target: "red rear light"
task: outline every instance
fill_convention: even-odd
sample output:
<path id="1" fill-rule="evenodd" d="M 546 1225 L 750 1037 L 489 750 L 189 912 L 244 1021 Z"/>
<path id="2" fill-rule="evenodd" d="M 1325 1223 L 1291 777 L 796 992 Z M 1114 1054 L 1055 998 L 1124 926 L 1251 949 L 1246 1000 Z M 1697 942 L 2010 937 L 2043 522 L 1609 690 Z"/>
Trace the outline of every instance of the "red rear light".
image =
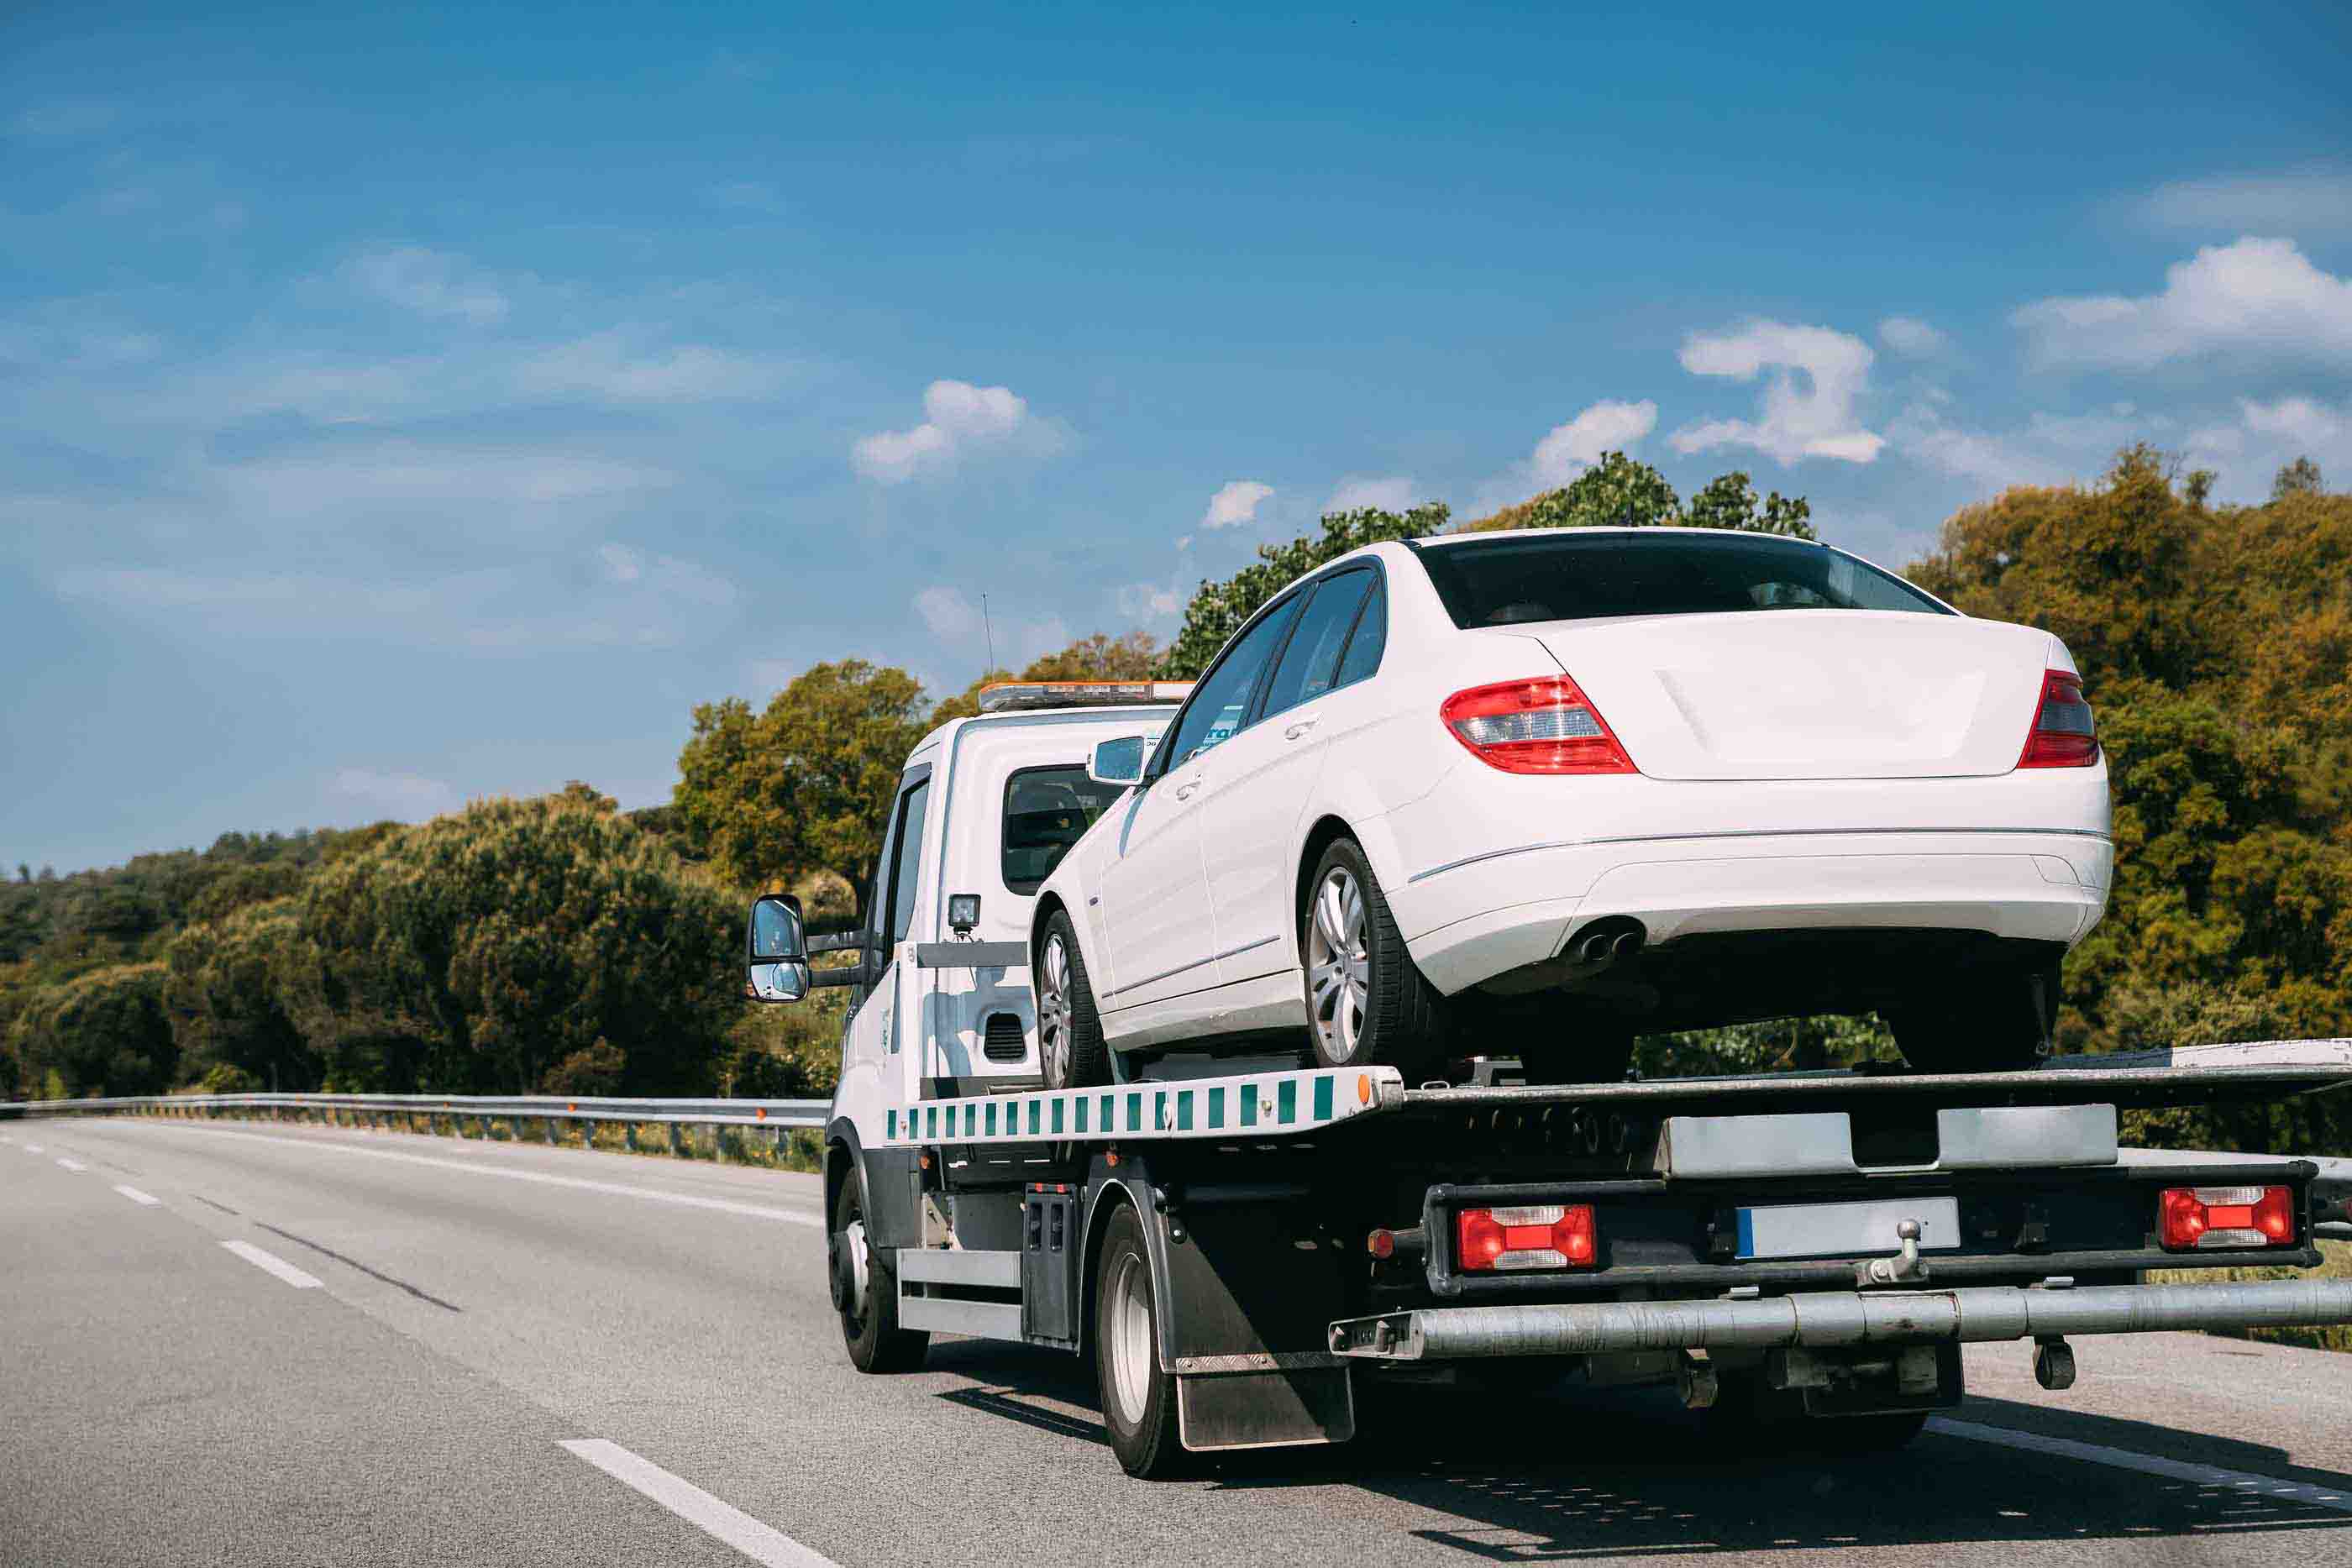
<path id="1" fill-rule="evenodd" d="M 1593 1267 L 1596 1255 L 1596 1234 L 1592 1210 L 1590 1205 L 1556 1205 L 1463 1209 L 1456 1214 L 1457 1261 L 1464 1272 Z"/>
<path id="2" fill-rule="evenodd" d="M 2070 672 L 2047 671 L 2035 718 L 2018 764 L 2021 768 L 2088 767 L 2100 757 L 2093 711 L 2084 697 L 2082 678 Z"/>
<path id="3" fill-rule="evenodd" d="M 1574 683 L 1563 675 L 1513 681 L 1457 692 L 1441 706 L 1441 717 L 1451 734 L 1476 756 L 1499 770 L 1525 774 L 1630 774 L 1638 771 L 1605 722 Z"/>
<path id="4" fill-rule="evenodd" d="M 2174 1250 L 2226 1248 L 2255 1248 L 2291 1245 L 2296 1238 L 2292 1190 L 2286 1186 L 2224 1186 L 2164 1188 L 2159 1198 L 2159 1240 L 2165 1249 Z"/>

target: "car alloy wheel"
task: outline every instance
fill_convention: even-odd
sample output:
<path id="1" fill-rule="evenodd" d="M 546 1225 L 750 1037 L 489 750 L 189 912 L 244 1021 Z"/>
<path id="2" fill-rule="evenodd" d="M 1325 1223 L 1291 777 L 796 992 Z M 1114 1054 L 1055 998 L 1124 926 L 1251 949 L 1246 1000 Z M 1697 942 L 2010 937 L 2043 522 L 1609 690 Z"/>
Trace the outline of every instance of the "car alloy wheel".
<path id="1" fill-rule="evenodd" d="M 1336 1064 L 1354 1061 L 1361 1046 L 1369 1006 L 1370 961 L 1366 940 L 1366 907 L 1361 887 L 1347 866 L 1332 866 L 1317 890 L 1308 924 L 1307 955 L 1312 1024 L 1319 1038 L 1324 1060 Z"/>
<path id="2" fill-rule="evenodd" d="M 1057 932 L 1048 936 L 1043 951 L 1041 980 L 1037 998 L 1040 1068 L 1048 1087 L 1071 1086 L 1071 1015 L 1069 952 L 1064 937 Z"/>

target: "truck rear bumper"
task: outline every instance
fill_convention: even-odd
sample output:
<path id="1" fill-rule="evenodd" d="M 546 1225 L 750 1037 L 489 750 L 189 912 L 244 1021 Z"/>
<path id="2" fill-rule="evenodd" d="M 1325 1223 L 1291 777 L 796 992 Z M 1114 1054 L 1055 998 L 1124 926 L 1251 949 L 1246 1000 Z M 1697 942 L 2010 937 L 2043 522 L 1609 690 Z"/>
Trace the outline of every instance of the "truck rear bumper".
<path id="1" fill-rule="evenodd" d="M 2324 1325 L 2352 1322 L 2352 1280 L 2305 1279 L 2245 1282 L 2049 1289 L 1984 1287 L 1936 1291 L 1804 1292 L 1768 1299 L 1604 1302 L 1417 1309 L 1332 1322 L 1330 1346 L 1340 1355 L 1373 1360 L 1422 1361 L 1603 1354 L 1643 1350 L 1816 1348 L 1981 1342 L 2140 1332 Z"/>

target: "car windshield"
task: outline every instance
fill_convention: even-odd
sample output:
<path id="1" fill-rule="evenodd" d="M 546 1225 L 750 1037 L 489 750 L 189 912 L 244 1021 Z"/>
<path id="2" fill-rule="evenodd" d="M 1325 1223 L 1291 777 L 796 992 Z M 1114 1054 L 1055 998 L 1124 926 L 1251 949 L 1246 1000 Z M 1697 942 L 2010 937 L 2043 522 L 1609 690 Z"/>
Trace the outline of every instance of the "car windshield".
<path id="1" fill-rule="evenodd" d="M 1455 625 L 1464 629 L 1560 620 L 1822 608 L 1951 613 L 1927 595 L 1859 559 L 1817 544 L 1736 532 L 1633 534 L 1610 531 L 1486 538 L 1424 548 L 1418 553 Z"/>

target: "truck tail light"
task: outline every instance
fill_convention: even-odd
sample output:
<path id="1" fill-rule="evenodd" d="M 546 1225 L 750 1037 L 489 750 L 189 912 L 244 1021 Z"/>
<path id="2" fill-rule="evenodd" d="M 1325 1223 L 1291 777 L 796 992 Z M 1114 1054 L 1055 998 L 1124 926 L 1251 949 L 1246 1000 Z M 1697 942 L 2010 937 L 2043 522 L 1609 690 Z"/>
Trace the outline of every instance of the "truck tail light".
<path id="1" fill-rule="evenodd" d="M 1481 686 L 1456 693 L 1441 706 L 1441 718 L 1452 735 L 1482 760 L 1502 771 L 1524 774 L 1631 774 L 1638 771 L 1606 723 L 1572 680 L 1563 676 L 1527 679 Z"/>
<path id="2" fill-rule="evenodd" d="M 2174 1250 L 2223 1248 L 2257 1248 L 2293 1244 L 2296 1236 L 2292 1189 L 2288 1186 L 2176 1187 L 2162 1190 L 2159 1201 L 2159 1240 L 2165 1249 Z"/>
<path id="3" fill-rule="evenodd" d="M 2087 767 L 2097 761 L 2100 754 L 2093 711 L 2085 699 L 2081 676 L 2070 672 L 2048 670 L 2036 715 L 2019 761 L 2019 768 Z"/>
<path id="4" fill-rule="evenodd" d="M 1594 1267 L 1596 1256 L 1596 1232 L 1592 1207 L 1585 1205 L 1465 1208 L 1455 1215 L 1458 1266 L 1465 1272 Z"/>

